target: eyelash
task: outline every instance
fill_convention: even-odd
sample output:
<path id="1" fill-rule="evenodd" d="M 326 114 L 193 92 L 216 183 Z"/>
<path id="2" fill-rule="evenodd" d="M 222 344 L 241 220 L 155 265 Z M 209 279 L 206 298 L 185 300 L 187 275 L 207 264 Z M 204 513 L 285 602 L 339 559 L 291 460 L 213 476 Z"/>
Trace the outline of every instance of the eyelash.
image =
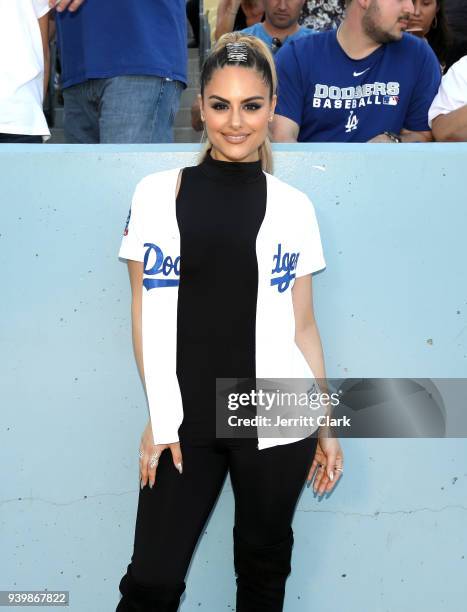
<path id="1" fill-rule="evenodd" d="M 227 109 L 227 105 L 223 103 L 219 102 L 215 103 L 210 107 L 214 110 L 219 111 Z M 262 106 L 256 103 L 249 103 L 245 105 L 246 110 L 255 111 L 260 109 L 261 107 Z"/>

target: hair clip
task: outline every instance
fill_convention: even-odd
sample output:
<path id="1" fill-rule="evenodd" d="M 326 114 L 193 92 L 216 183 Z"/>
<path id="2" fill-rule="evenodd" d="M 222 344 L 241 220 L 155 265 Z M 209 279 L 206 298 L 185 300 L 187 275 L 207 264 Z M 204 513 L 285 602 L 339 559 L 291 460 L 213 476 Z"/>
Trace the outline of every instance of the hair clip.
<path id="1" fill-rule="evenodd" d="M 248 56 L 248 46 L 243 42 L 237 42 L 233 43 L 226 43 L 227 60 L 230 62 L 247 62 Z"/>

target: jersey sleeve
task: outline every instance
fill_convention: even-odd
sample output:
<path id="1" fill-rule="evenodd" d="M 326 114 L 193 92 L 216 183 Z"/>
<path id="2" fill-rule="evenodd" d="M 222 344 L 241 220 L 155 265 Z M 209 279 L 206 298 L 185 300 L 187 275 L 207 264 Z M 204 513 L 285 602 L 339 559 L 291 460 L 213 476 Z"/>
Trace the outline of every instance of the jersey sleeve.
<path id="1" fill-rule="evenodd" d="M 284 46 L 275 54 L 275 62 L 278 79 L 278 99 L 275 111 L 275 114 L 284 116 L 292 120 L 300 126 L 302 122 L 303 106 L 304 98 L 303 83 L 299 63 L 296 52 L 296 41 L 292 41 Z"/>
<path id="2" fill-rule="evenodd" d="M 436 96 L 434 99 L 429 111 L 429 124 L 431 128 L 432 121 L 438 116 L 449 113 L 467 104 L 467 55 L 451 67 L 442 79 L 440 87 Z"/>
<path id="3" fill-rule="evenodd" d="M 121 258 L 144 262 L 144 242 L 142 229 L 144 225 L 143 213 L 144 209 L 144 196 L 141 181 L 137 186 L 135 190 L 127 217 L 122 239 L 118 255 Z"/>
<path id="4" fill-rule="evenodd" d="M 413 131 L 427 131 L 431 129 L 428 122 L 428 112 L 431 104 L 438 90 L 441 79 L 441 69 L 438 61 L 434 53 L 428 44 L 423 43 L 422 50 L 422 60 L 420 69 L 417 76 L 403 127 L 408 130 Z"/>
<path id="5" fill-rule="evenodd" d="M 37 19 L 39 19 L 49 12 L 50 9 L 48 4 L 48 0 L 32 0 L 33 7 L 36 15 Z"/>
<path id="6" fill-rule="evenodd" d="M 322 269 L 326 267 L 322 246 L 319 228 L 313 204 L 308 197 L 304 194 L 304 199 L 302 205 L 302 213 L 299 221 L 300 225 L 301 239 L 301 248 L 297 263 L 296 273 L 296 277 L 304 276 Z"/>

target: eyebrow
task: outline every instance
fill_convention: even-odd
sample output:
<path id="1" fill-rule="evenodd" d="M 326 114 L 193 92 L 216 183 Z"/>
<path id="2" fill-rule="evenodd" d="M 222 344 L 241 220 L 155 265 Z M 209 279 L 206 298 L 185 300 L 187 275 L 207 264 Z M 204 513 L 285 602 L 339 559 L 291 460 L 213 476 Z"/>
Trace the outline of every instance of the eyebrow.
<path id="1" fill-rule="evenodd" d="M 242 100 L 242 103 L 249 102 L 255 100 L 264 100 L 264 98 L 265 97 L 257 95 L 259 96 L 253 96 Z M 223 102 L 228 103 L 229 103 L 229 100 L 223 98 L 217 95 L 212 95 L 207 99 L 217 99 Z"/>

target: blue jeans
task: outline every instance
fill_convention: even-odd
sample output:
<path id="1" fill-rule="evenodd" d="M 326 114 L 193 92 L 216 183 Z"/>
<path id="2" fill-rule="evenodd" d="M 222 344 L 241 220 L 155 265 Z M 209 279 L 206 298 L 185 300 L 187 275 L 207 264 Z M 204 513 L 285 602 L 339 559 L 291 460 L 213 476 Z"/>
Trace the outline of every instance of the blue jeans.
<path id="1" fill-rule="evenodd" d="M 64 122 L 65 138 L 68 143 L 93 144 L 98 143 L 160 143 L 173 141 L 173 122 L 179 107 L 183 84 L 179 81 L 153 76 L 120 76 L 104 79 L 90 79 L 85 82 L 63 89 L 64 103 Z"/>

